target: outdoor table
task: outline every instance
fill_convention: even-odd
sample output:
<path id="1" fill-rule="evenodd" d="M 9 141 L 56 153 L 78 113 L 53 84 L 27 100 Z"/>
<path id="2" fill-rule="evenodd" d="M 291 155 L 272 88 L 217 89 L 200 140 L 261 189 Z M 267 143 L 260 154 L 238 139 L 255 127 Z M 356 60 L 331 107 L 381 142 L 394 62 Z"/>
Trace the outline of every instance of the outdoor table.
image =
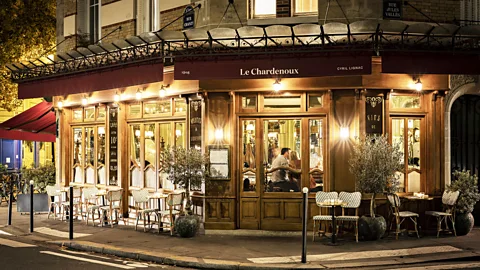
<path id="1" fill-rule="evenodd" d="M 415 213 L 421 213 L 420 208 L 419 206 L 421 202 L 429 202 L 429 204 L 430 204 L 428 208 L 431 208 L 431 202 L 433 202 L 434 198 L 431 196 L 427 196 L 429 195 L 421 196 L 410 195 L 406 196 L 400 197 L 403 198 L 409 202 L 415 202 L 416 206 L 414 207 L 416 208 Z M 424 228 L 426 228 L 426 219 L 424 218 L 422 218 L 419 230 L 422 230 L 422 226 Z M 426 206 L 423 207 L 425 207 L 424 209 L 425 211 Z"/>
<path id="2" fill-rule="evenodd" d="M 160 193 L 159 191 L 148 196 L 149 201 L 150 200 L 154 200 L 157 199 L 158 207 L 159 208 L 155 210 L 157 211 L 161 211 L 161 201 L 162 199 L 166 199 L 168 196 L 168 194 Z M 159 231 L 163 231 L 162 221 L 160 216 L 158 222 L 159 230 Z M 148 218 L 148 222 L 150 223 L 150 215 Z M 162 208 L 165 209 L 165 207 Z"/>
<path id="3" fill-rule="evenodd" d="M 318 203 L 319 206 L 329 206 L 331 207 L 332 215 L 332 239 L 331 243 L 328 244 L 332 245 L 336 245 L 336 226 L 335 211 L 335 207 L 340 206 L 345 206 L 349 204 L 340 200 L 326 200 L 326 201 Z"/>

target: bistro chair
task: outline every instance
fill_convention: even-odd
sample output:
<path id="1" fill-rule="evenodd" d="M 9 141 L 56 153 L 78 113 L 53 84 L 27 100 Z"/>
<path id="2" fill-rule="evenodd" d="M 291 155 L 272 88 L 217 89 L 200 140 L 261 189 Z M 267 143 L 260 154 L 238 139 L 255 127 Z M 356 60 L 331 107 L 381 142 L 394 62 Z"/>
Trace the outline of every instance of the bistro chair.
<path id="1" fill-rule="evenodd" d="M 62 193 L 59 191 L 60 187 L 55 185 L 50 185 L 46 186 L 46 191 L 50 201 L 49 207 L 49 211 L 47 217 L 48 220 L 52 211 L 53 208 L 54 218 L 56 221 L 57 213 L 57 207 L 61 212 L 61 204 L 60 206 Z"/>
<path id="2" fill-rule="evenodd" d="M 88 187 L 83 189 L 83 204 L 85 208 L 86 212 L 86 223 L 88 226 L 89 217 L 91 214 L 94 227 L 95 225 L 95 212 L 97 212 L 98 218 L 98 219 L 101 223 L 101 217 L 100 210 L 101 204 L 98 204 L 98 199 L 99 197 L 97 195 L 99 191 L 98 188 L 94 187 Z"/>
<path id="3" fill-rule="evenodd" d="M 343 200 L 342 201 L 347 203 L 347 205 L 343 206 L 342 207 L 342 215 L 340 216 L 336 216 L 336 219 L 341 222 L 350 222 L 354 224 L 355 226 L 355 232 L 356 242 L 358 242 L 358 222 L 359 218 L 358 209 L 361 203 L 361 198 L 362 196 L 360 192 L 356 192 L 350 193 L 341 191 L 339 195 L 339 200 Z M 348 215 L 349 210 L 354 210 L 354 215 Z"/>
<path id="4" fill-rule="evenodd" d="M 69 199 L 70 193 L 66 191 L 67 197 L 66 195 L 67 201 L 63 202 L 62 203 L 62 213 L 61 220 L 63 220 L 67 210 L 69 213 L 70 218 L 73 218 L 73 216 L 76 216 L 78 220 L 78 216 L 83 216 L 82 203 L 82 195 L 81 188 L 79 187 L 74 187 L 73 190 L 73 205 L 74 209 L 70 209 L 70 204 Z"/>
<path id="5" fill-rule="evenodd" d="M 313 241 L 315 241 L 315 234 L 318 233 L 320 237 L 321 230 L 321 226 L 324 221 L 332 221 L 332 216 L 328 214 L 326 215 L 322 215 L 322 208 L 330 209 L 332 207 L 328 206 L 322 206 L 321 203 L 322 203 L 326 200 L 330 200 L 334 199 L 334 200 L 338 198 L 338 193 L 336 192 L 328 192 L 320 191 L 316 193 L 316 203 L 319 208 L 319 215 L 317 215 L 313 216 Z M 316 221 L 320 222 L 319 223 L 319 227 L 317 232 L 315 229 L 316 225 Z M 327 225 L 325 225 L 325 231 L 322 232 L 324 236 L 327 230 Z M 334 229 L 333 227 L 332 230 Z"/>
<path id="6" fill-rule="evenodd" d="M 390 229 L 389 227 L 390 230 L 392 225 L 395 221 L 396 228 L 395 232 L 397 241 L 398 239 L 398 235 L 402 233 L 402 231 L 409 231 L 406 229 L 402 230 L 401 228 L 401 224 L 408 218 L 409 219 L 413 222 L 416 234 L 417 234 L 417 238 L 419 238 L 418 226 L 417 218 L 420 216 L 418 214 L 413 212 L 407 211 L 400 211 L 401 201 L 398 195 L 396 194 L 387 194 L 387 197 L 390 204 L 393 215 L 392 220 L 390 224 Z"/>
<path id="7" fill-rule="evenodd" d="M 168 195 L 166 202 L 166 205 L 168 209 L 157 212 L 160 214 L 162 220 L 161 221 L 159 226 L 159 230 L 160 232 L 160 228 L 169 228 L 170 230 L 170 234 L 173 235 L 174 230 L 175 216 L 180 214 L 183 210 L 185 193 L 183 192 L 179 193 L 175 192 Z M 168 222 L 163 221 L 168 218 Z"/>
<path id="8" fill-rule="evenodd" d="M 122 209 L 122 196 L 123 192 L 122 188 L 117 190 L 111 190 L 107 191 L 106 197 L 107 205 L 105 206 L 101 206 L 99 211 L 103 214 L 100 216 L 106 216 L 107 218 L 108 223 L 111 223 L 110 224 L 113 229 L 113 221 L 114 221 L 113 217 L 115 213 L 115 220 L 118 225 Z M 122 219 L 124 223 L 125 223 L 124 219 L 122 214 Z M 103 226 L 103 221 L 102 224 Z"/>
<path id="9" fill-rule="evenodd" d="M 156 209 L 148 208 L 149 194 L 148 190 L 144 189 L 139 189 L 141 190 L 132 190 L 132 195 L 134 200 L 136 216 L 135 229 L 136 231 L 139 221 L 140 218 L 144 219 L 143 220 L 144 233 L 146 230 L 147 218 L 150 225 L 150 229 L 152 227 L 152 223 L 150 223 L 150 216 L 153 214 L 155 217 L 155 221 L 160 221 L 160 215 L 159 215 L 157 210 Z"/>
<path id="10" fill-rule="evenodd" d="M 433 216 L 437 218 L 437 238 L 439 237 L 440 231 L 444 231 L 442 228 L 442 221 L 444 221 L 446 229 L 444 230 L 449 231 L 448 224 L 448 218 L 452 222 L 452 226 L 454 235 L 456 236 L 455 221 L 455 208 L 457 200 L 459 196 L 459 191 L 452 192 L 448 191 L 444 191 L 442 197 L 443 211 L 427 211 L 425 214 L 429 216 Z"/>

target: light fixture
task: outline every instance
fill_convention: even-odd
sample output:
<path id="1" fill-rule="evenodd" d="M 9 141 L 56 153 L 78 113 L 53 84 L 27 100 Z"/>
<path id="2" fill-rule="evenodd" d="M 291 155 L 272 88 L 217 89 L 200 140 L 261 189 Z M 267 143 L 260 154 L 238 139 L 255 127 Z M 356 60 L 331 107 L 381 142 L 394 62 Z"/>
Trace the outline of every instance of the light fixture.
<path id="1" fill-rule="evenodd" d="M 273 85 L 273 88 L 275 92 L 277 92 L 281 90 L 282 88 L 281 80 L 280 79 L 276 79 Z"/>
<path id="2" fill-rule="evenodd" d="M 180 137 L 182 134 L 181 130 L 177 129 L 175 133 L 176 137 Z"/>
<path id="3" fill-rule="evenodd" d="M 423 87 L 423 85 L 419 77 L 415 83 L 415 87 L 416 91 L 422 91 Z"/>
<path id="4" fill-rule="evenodd" d="M 63 107 L 63 101 L 61 100 L 60 99 L 57 103 L 57 107 L 60 111 Z"/>
<path id="5" fill-rule="evenodd" d="M 142 91 L 139 89 L 138 89 L 135 96 L 136 98 L 136 100 L 141 100 L 143 96 Z"/>
<path id="6" fill-rule="evenodd" d="M 88 104 L 88 98 L 85 94 L 85 96 L 83 96 L 82 101 L 82 105 L 85 106 Z"/>
<path id="7" fill-rule="evenodd" d="M 346 139 L 349 138 L 350 134 L 349 133 L 349 128 L 347 127 L 341 127 L 340 130 L 340 136 L 342 139 Z"/>
<path id="8" fill-rule="evenodd" d="M 215 132 L 215 139 L 218 140 L 223 140 L 223 129 L 219 128 L 220 129 L 216 129 Z"/>
<path id="9" fill-rule="evenodd" d="M 249 122 L 246 127 L 246 130 L 249 131 L 253 131 L 255 128 L 252 122 Z"/>
<path id="10" fill-rule="evenodd" d="M 114 96 L 114 102 L 117 103 L 120 101 L 120 96 L 117 91 Z"/>
<path id="11" fill-rule="evenodd" d="M 162 89 L 159 90 L 159 96 L 160 98 L 164 98 L 166 95 L 166 91 L 163 87 L 162 85 Z"/>

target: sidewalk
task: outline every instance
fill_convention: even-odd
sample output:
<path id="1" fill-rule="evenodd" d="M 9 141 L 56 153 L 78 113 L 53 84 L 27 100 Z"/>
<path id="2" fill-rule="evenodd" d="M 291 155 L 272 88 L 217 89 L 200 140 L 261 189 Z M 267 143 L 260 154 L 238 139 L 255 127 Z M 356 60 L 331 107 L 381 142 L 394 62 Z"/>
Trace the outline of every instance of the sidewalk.
<path id="1" fill-rule="evenodd" d="M 478 261 L 480 257 L 480 228 L 475 228 L 468 236 L 458 237 L 447 235 L 439 237 L 427 236 L 420 238 L 401 236 L 398 241 L 391 236 L 379 241 L 355 243 L 352 235 L 346 235 L 337 247 L 325 245 L 330 239 L 323 238 L 313 243 L 309 232 L 307 246 L 307 264 L 300 263 L 302 245 L 300 232 L 275 232 L 242 230 L 226 231 L 207 230 L 205 235 L 198 235 L 194 238 L 186 239 L 170 235 L 168 231 L 159 234 L 154 230 L 145 233 L 142 226 L 135 232 L 132 219 L 129 226 L 101 227 L 86 226 L 84 222 L 74 221 L 74 240 L 68 241 L 68 223 L 47 218 L 46 214 L 35 214 L 35 233 L 29 234 L 29 216 L 14 212 L 12 226 L 7 226 L 7 207 L 0 205 L 0 229 L 15 236 L 33 241 L 39 245 L 51 245 L 64 246 L 78 250 L 95 252 L 171 265 L 208 269 L 313 269 L 361 267 L 391 265 L 392 267 L 412 264 L 450 260 Z"/>

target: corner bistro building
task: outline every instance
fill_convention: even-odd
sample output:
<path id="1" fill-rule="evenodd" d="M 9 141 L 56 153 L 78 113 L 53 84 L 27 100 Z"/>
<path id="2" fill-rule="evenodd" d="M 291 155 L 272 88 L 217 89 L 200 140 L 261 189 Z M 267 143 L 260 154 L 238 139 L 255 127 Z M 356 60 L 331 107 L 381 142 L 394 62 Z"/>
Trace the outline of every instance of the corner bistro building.
<path id="1" fill-rule="evenodd" d="M 370 133 L 387 134 L 392 141 L 400 142 L 404 151 L 404 168 L 398 172 L 401 177 L 401 193 L 424 192 L 432 196 L 440 196 L 450 178 L 445 159 L 445 99 L 450 89 L 449 74 L 478 74 L 480 65 L 473 63 L 476 41 L 480 35 L 478 28 L 449 25 L 438 26 L 422 23 L 407 25 L 401 22 L 381 21 L 361 21 L 350 24 L 330 23 L 323 25 L 270 26 L 263 28 L 248 26 L 237 29 L 189 30 L 182 32 L 166 31 L 139 36 L 59 54 L 56 61 L 32 66 L 10 65 L 13 79 L 19 83 L 19 98 L 54 96 L 58 128 L 57 174 L 60 184 L 95 185 L 101 187 L 118 186 L 124 189 L 124 213 L 132 205 L 131 190 L 140 188 L 171 189 L 159 162 L 159 154 L 166 145 L 179 145 L 208 151 L 218 184 L 215 191 L 206 191 L 204 210 L 205 228 L 234 229 L 301 230 L 302 187 L 309 187 L 309 219 L 318 212 L 315 202 L 315 191 L 355 191 L 355 179 L 348 169 L 348 161 L 355 137 Z M 296 152 L 295 171 L 287 176 L 297 184 L 280 187 L 271 184 L 271 165 L 276 153 L 285 146 Z M 361 215 L 367 210 L 362 203 Z"/>

